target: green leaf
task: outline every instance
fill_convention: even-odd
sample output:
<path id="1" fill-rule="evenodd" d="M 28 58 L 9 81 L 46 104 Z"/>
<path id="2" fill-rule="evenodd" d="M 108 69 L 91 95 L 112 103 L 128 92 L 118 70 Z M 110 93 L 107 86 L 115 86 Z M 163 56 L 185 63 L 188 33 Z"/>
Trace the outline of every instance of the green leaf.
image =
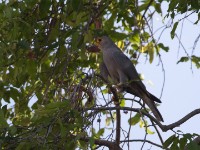
<path id="1" fill-rule="evenodd" d="M 181 13 L 185 13 L 186 12 L 188 8 L 188 4 L 187 0 L 182 0 L 180 1 L 179 2 L 177 8 L 177 10 L 181 12 Z"/>
<path id="2" fill-rule="evenodd" d="M 89 143 L 92 148 L 94 145 L 94 140 L 95 140 L 92 136 L 89 140 Z"/>
<path id="3" fill-rule="evenodd" d="M 114 23 L 116 19 L 117 13 L 117 11 L 113 11 L 111 17 L 107 20 L 106 21 L 104 25 L 104 27 L 105 25 L 104 30 L 110 30 L 110 27 L 113 27 Z"/>
<path id="4" fill-rule="evenodd" d="M 180 149 L 183 150 L 185 147 L 187 143 L 187 138 L 184 137 L 179 140 L 180 145 Z"/>
<path id="5" fill-rule="evenodd" d="M 109 126 L 112 119 L 110 118 L 112 117 L 107 117 L 106 120 L 106 126 Z"/>
<path id="6" fill-rule="evenodd" d="M 12 8 L 7 6 L 4 10 L 4 14 L 7 18 L 11 19 L 12 18 L 12 14 L 13 14 Z"/>
<path id="7" fill-rule="evenodd" d="M 156 3 L 154 7 L 155 7 L 155 9 L 158 13 L 162 14 L 161 3 Z"/>
<path id="8" fill-rule="evenodd" d="M 143 4 L 138 7 L 138 11 L 141 12 L 144 10 L 146 10 L 149 4 L 148 2 L 147 2 Z"/>
<path id="9" fill-rule="evenodd" d="M 93 32 L 89 31 L 88 32 L 84 34 L 84 43 L 91 42 L 93 39 L 92 33 Z"/>
<path id="10" fill-rule="evenodd" d="M 148 126 L 149 128 L 148 121 L 147 120 L 140 119 L 139 123 L 139 127 L 142 128 L 144 128 L 146 132 L 146 129 Z M 141 111 L 146 111 L 146 110 L 142 109 Z M 147 112 L 148 111 L 150 110 L 147 110 Z"/>
<path id="11" fill-rule="evenodd" d="M 150 128 L 147 128 L 147 133 L 152 135 L 153 134 L 156 132 L 151 131 Z"/>
<path id="12" fill-rule="evenodd" d="M 87 142 L 80 140 L 79 139 L 80 148 L 84 150 L 86 150 L 88 145 Z"/>
<path id="13" fill-rule="evenodd" d="M 15 101 L 19 100 L 20 94 L 18 90 L 12 87 L 10 89 L 10 97 Z"/>
<path id="14" fill-rule="evenodd" d="M 158 46 L 164 50 L 166 52 L 170 51 L 169 50 L 169 47 L 168 46 L 164 46 L 164 44 L 163 43 L 159 43 Z"/>
<path id="15" fill-rule="evenodd" d="M 60 118 L 59 117 L 58 122 L 60 126 L 61 139 L 62 137 L 63 139 L 66 135 L 66 128 L 63 124 Z"/>
<path id="16" fill-rule="evenodd" d="M 173 135 L 169 137 L 163 144 L 163 148 L 165 149 L 169 147 L 177 137 L 175 136 L 177 135 Z"/>
<path id="17" fill-rule="evenodd" d="M 112 38 L 118 41 L 123 40 L 128 37 L 128 35 L 124 33 L 117 32 L 113 30 L 112 31 L 108 31 L 108 34 L 111 35 Z"/>
<path id="18" fill-rule="evenodd" d="M 35 114 L 41 117 L 43 116 L 47 117 L 48 116 L 54 115 L 59 110 L 62 108 L 67 108 L 68 104 L 68 101 L 63 101 L 65 102 L 53 102 L 48 104 L 44 107 L 42 106 L 38 106 L 38 109 L 35 110 Z"/>
<path id="19" fill-rule="evenodd" d="M 142 35 L 142 37 L 144 41 L 148 41 L 151 36 L 150 35 L 148 32 L 144 32 Z M 140 38 L 140 36 L 138 37 Z M 139 39 L 139 40 L 140 40 L 141 39 Z"/>
<path id="20" fill-rule="evenodd" d="M 14 135 L 17 131 L 17 129 L 14 125 L 9 127 L 10 133 L 12 135 Z"/>
<path id="21" fill-rule="evenodd" d="M 137 124 L 138 122 L 139 124 L 140 118 L 140 114 L 138 112 L 136 115 L 128 120 L 128 123 L 133 126 Z"/>
<path id="22" fill-rule="evenodd" d="M 51 4 L 51 1 L 49 0 L 40 0 L 39 9 L 40 17 L 44 17 L 47 16 L 48 11 L 49 12 Z"/>
<path id="23" fill-rule="evenodd" d="M 194 64 L 195 64 L 197 68 L 200 68 L 200 57 L 199 57 L 192 55 L 192 59 L 191 59 Z"/>
<path id="24" fill-rule="evenodd" d="M 199 146 L 196 142 L 192 141 L 187 145 L 187 149 L 190 150 L 199 150 L 200 148 L 200 144 Z"/>
<path id="25" fill-rule="evenodd" d="M 30 149 L 31 149 L 31 145 L 34 143 L 24 142 L 22 142 L 18 144 L 16 148 L 16 150 Z"/>
<path id="26" fill-rule="evenodd" d="M 173 39 L 175 35 L 175 32 L 179 22 L 176 22 L 173 27 L 171 33 L 171 38 Z"/>
<path id="27" fill-rule="evenodd" d="M 124 107 L 125 105 L 125 99 L 122 99 L 120 102 L 120 107 Z"/>
<path id="28" fill-rule="evenodd" d="M 154 58 L 154 50 L 153 43 L 150 43 L 148 46 L 148 52 L 150 59 L 149 57 L 149 62 L 152 63 Z"/>
<path id="29" fill-rule="evenodd" d="M 37 73 L 37 66 L 36 61 L 30 60 L 28 61 L 27 62 L 26 67 L 28 74 L 32 77 L 30 78 L 35 78 L 35 77 Z"/>
<path id="30" fill-rule="evenodd" d="M 148 43 L 146 46 L 144 46 L 142 47 L 141 52 L 143 53 L 148 52 L 149 58 L 149 62 L 152 63 L 154 58 L 154 49 L 153 42 Z"/>
<path id="31" fill-rule="evenodd" d="M 55 25 L 51 30 L 49 33 L 49 35 L 48 40 L 53 41 L 57 39 L 59 34 L 59 30 L 57 26 Z"/>
<path id="32" fill-rule="evenodd" d="M 168 12 L 173 11 L 174 11 L 175 8 L 179 2 L 179 0 L 172 0 L 172 2 L 171 0 L 168 8 Z"/>
<path id="33" fill-rule="evenodd" d="M 193 136 L 192 134 L 188 133 L 187 134 L 183 134 L 183 137 L 191 141 Z"/>
<path id="34" fill-rule="evenodd" d="M 47 109 L 61 108 L 67 107 L 68 103 L 68 101 L 65 101 L 61 102 L 54 102 L 50 103 L 44 107 L 48 108 Z"/>
<path id="35" fill-rule="evenodd" d="M 122 0 L 119 0 L 119 5 L 120 9 L 124 10 L 122 9 L 124 9 L 126 5 L 126 1 Z"/>
<path id="36" fill-rule="evenodd" d="M 81 40 L 79 36 L 78 32 L 74 32 L 72 36 L 72 42 L 71 40 L 72 49 L 77 49 L 78 45 L 77 47 L 77 40 L 80 44 Z"/>
<path id="37" fill-rule="evenodd" d="M 191 7 L 197 9 L 199 9 L 199 0 L 191 0 Z"/>
<path id="38" fill-rule="evenodd" d="M 4 118 L 4 114 L 1 108 L 0 111 L 0 126 L 1 130 L 3 128 L 9 127 L 8 126 L 6 119 Z"/>
<path id="39" fill-rule="evenodd" d="M 178 138 L 175 138 L 170 148 L 170 150 L 179 150 L 179 147 L 178 142 L 179 142 Z"/>
<path id="40" fill-rule="evenodd" d="M 106 129 L 102 128 L 97 132 L 96 137 L 98 138 L 102 136 L 103 136 L 105 130 Z"/>
<path id="41" fill-rule="evenodd" d="M 72 0 L 71 3 L 72 1 L 72 6 L 75 11 L 79 11 L 81 9 L 82 5 L 82 0 Z"/>
<path id="42" fill-rule="evenodd" d="M 10 103 L 10 91 L 5 91 L 3 94 L 3 98 L 6 102 Z"/>
<path id="43" fill-rule="evenodd" d="M 190 59 L 187 57 L 181 57 L 181 58 L 177 63 L 177 64 L 181 62 L 186 62 Z"/>
<path id="44" fill-rule="evenodd" d="M 135 45 L 139 47 L 140 45 L 140 34 L 139 30 L 134 30 L 134 33 L 131 35 L 129 39 L 130 41 L 131 42 Z"/>
<path id="45" fill-rule="evenodd" d="M 84 40 L 84 36 L 82 35 L 80 35 L 77 42 L 77 48 L 81 48 L 83 45 Z"/>

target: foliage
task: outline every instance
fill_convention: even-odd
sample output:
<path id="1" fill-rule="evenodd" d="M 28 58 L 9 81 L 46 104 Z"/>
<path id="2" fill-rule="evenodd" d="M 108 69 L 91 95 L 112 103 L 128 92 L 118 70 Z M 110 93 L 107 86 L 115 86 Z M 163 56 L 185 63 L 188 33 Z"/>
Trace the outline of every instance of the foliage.
<path id="1" fill-rule="evenodd" d="M 184 150 L 187 145 L 187 148 L 193 150 L 198 150 L 200 147 L 197 143 L 194 142 L 194 139 L 199 136 L 196 134 L 192 134 L 188 133 L 186 134 L 175 134 L 171 136 L 167 139 L 163 145 L 163 148 L 170 148 L 170 150 Z"/>
<path id="2" fill-rule="evenodd" d="M 157 43 L 147 21 L 152 19 L 154 13 L 162 14 L 161 5 L 162 1 L 155 1 L 145 0 L 140 2 L 128 0 L 111 1 L 103 0 L 99 1 L 75 0 L 62 0 L 58 1 L 52 0 L 11 0 L 9 1 L 3 1 L 0 5 L 0 94 L 1 101 L 0 118 L 0 144 L 2 149 L 74 149 L 78 148 L 82 149 L 95 148 L 98 142 L 94 143 L 96 139 L 100 139 L 104 134 L 105 130 L 103 127 L 97 129 L 93 128 L 94 123 L 97 116 L 104 116 L 107 123 L 108 130 L 113 130 L 110 124 L 116 120 L 115 113 L 107 110 L 101 111 L 89 110 L 87 107 L 95 108 L 102 105 L 108 106 L 110 99 L 100 103 L 95 95 L 95 91 L 100 91 L 103 86 L 103 81 L 97 76 L 99 63 L 102 59 L 98 55 L 90 52 L 87 48 L 93 41 L 94 37 L 103 32 L 109 35 L 115 42 L 121 42 L 121 47 L 125 53 L 128 53 L 133 62 L 136 63 L 141 54 L 147 56 L 151 64 L 155 57 L 159 57 L 161 51 L 168 52 L 169 48 L 162 43 Z M 170 17 L 174 18 L 175 10 L 182 13 L 193 10 L 198 12 L 197 1 L 187 1 L 187 3 L 176 0 L 170 2 L 168 13 Z M 140 122 L 143 123 L 142 127 L 146 128 L 146 124 L 139 113 L 137 113 L 127 121 L 131 125 L 135 125 Z M 192 55 L 191 59 L 199 69 L 200 58 Z M 95 23 L 98 19 L 102 20 L 103 29 L 97 29 Z M 170 36 L 174 38 L 175 31 L 179 23 L 175 23 Z M 182 57 L 179 62 L 184 62 L 189 59 Z M 146 12 L 150 7 L 153 11 L 152 13 Z M 109 94 L 104 88 L 102 94 Z M 96 122 L 101 123 L 101 117 Z M 148 133 L 153 133 L 148 128 Z M 84 138 L 89 136 L 89 141 Z M 123 101 L 122 107 L 126 103 Z M 168 147 L 171 142 L 165 146 Z"/>

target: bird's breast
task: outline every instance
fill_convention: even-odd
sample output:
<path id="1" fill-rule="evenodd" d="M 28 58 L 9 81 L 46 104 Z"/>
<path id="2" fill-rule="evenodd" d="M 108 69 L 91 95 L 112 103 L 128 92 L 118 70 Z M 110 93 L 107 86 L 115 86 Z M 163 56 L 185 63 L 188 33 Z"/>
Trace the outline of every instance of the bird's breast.
<path id="1" fill-rule="evenodd" d="M 117 64 L 114 59 L 113 56 L 108 53 L 104 53 L 103 56 L 103 60 L 107 68 L 112 80 L 113 80 L 114 83 L 119 83 L 119 75 L 117 69 L 118 71 L 118 67 Z"/>

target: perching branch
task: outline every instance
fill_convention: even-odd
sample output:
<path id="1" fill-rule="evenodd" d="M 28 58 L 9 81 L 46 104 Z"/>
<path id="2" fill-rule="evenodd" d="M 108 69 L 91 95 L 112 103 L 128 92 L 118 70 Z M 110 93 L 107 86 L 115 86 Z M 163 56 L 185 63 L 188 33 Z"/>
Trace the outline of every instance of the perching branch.
<path id="1" fill-rule="evenodd" d="M 154 122 L 160 127 L 163 132 L 165 132 L 179 126 L 194 116 L 198 114 L 200 114 L 200 109 L 197 109 L 191 112 L 185 116 L 181 119 L 171 124 L 167 125 L 163 125 L 156 119 L 151 115 L 149 113 L 139 110 L 141 109 L 126 107 L 100 107 L 96 108 L 86 108 L 82 111 L 95 110 L 101 111 L 106 110 L 121 110 L 132 111 L 140 113 L 144 115 L 145 116 L 146 116 Z"/>

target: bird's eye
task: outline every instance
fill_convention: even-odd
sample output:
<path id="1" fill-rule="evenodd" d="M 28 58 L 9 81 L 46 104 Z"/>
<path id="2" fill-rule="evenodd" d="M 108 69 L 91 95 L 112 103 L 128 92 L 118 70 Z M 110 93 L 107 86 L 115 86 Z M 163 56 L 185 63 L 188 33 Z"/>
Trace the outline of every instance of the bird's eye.
<path id="1" fill-rule="evenodd" d="M 99 42 L 101 42 L 103 40 L 99 38 L 98 41 Z"/>

